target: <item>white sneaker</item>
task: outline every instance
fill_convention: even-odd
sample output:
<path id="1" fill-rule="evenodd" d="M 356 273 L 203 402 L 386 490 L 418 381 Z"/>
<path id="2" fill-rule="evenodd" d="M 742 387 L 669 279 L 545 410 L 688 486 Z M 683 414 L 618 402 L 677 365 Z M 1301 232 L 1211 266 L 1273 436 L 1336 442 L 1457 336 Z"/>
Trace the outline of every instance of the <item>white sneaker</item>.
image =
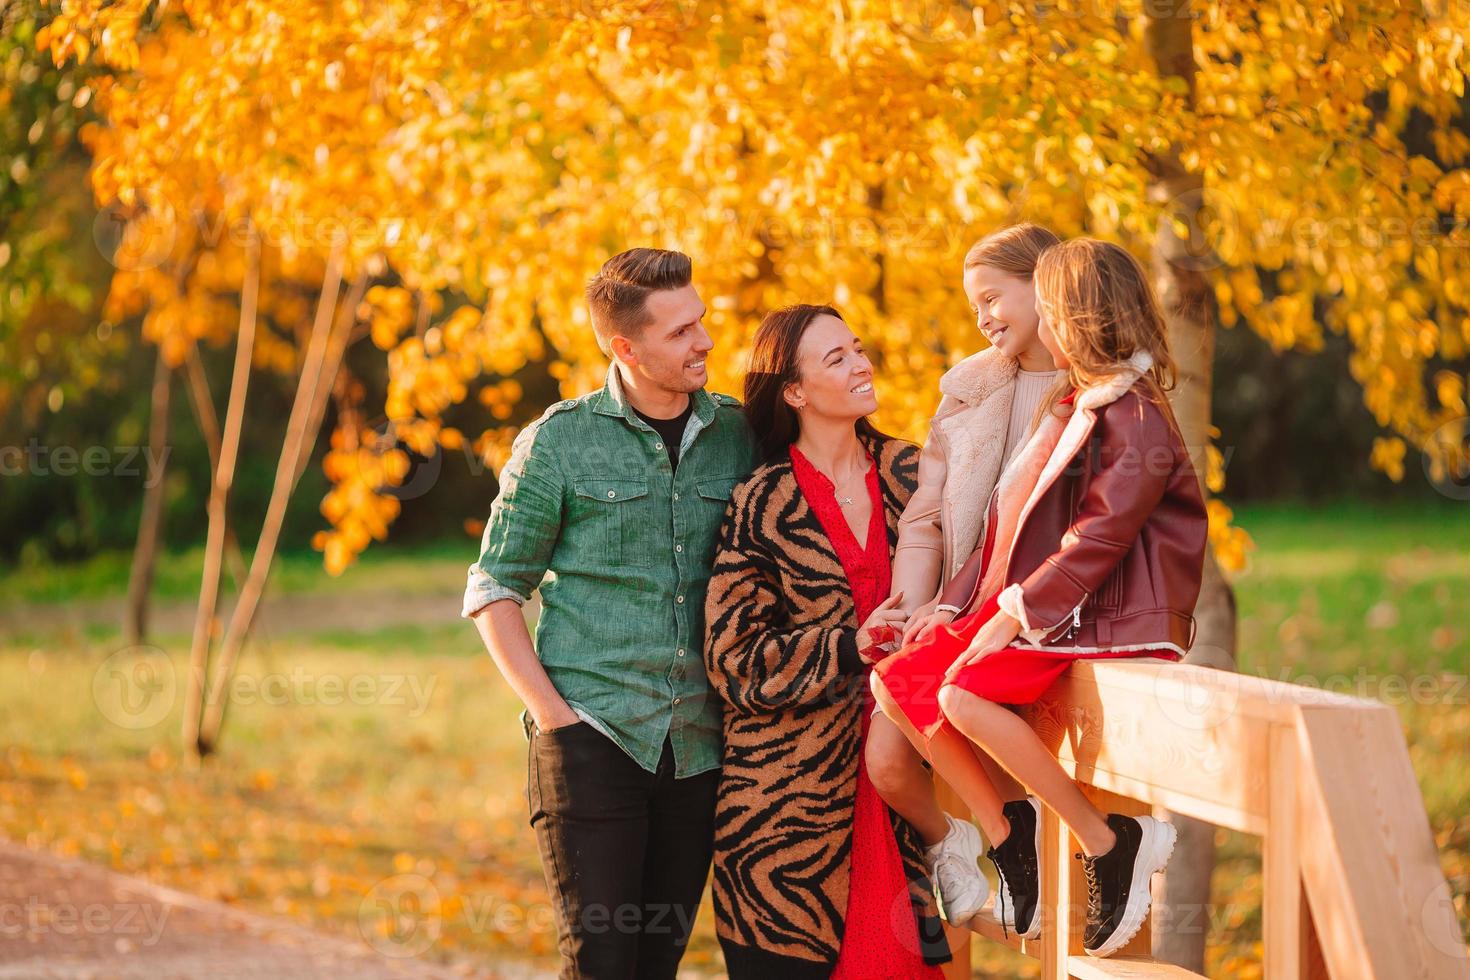
<path id="1" fill-rule="evenodd" d="M 926 856 L 931 866 L 936 895 L 944 918 L 952 924 L 963 924 L 979 912 L 989 896 L 990 885 L 978 866 L 983 849 L 980 834 L 973 824 L 946 814 L 949 831 L 942 841 L 926 849 Z"/>

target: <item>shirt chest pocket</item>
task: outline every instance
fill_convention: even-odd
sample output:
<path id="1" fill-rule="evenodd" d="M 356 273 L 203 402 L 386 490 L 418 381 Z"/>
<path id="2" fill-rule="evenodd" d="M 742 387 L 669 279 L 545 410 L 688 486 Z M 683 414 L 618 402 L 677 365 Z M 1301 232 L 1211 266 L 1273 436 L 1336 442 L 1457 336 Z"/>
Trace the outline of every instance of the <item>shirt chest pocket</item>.
<path id="1" fill-rule="evenodd" d="M 652 540 L 658 532 L 649 509 L 649 484 L 644 480 L 576 479 L 573 486 L 581 508 L 590 544 L 599 550 L 607 565 L 615 567 L 646 567 L 652 564 Z"/>
<path id="2" fill-rule="evenodd" d="M 735 478 L 721 478 L 699 482 L 696 487 L 698 495 L 703 501 L 718 508 L 721 518 L 724 512 L 730 500 L 734 489 L 739 481 Z"/>
<path id="3" fill-rule="evenodd" d="M 714 551 L 725 515 L 734 489 L 739 483 L 739 479 L 726 477 L 699 481 L 695 485 L 695 503 L 685 511 L 688 527 L 692 533 L 689 539 L 693 557 L 706 568 L 713 560 Z"/>

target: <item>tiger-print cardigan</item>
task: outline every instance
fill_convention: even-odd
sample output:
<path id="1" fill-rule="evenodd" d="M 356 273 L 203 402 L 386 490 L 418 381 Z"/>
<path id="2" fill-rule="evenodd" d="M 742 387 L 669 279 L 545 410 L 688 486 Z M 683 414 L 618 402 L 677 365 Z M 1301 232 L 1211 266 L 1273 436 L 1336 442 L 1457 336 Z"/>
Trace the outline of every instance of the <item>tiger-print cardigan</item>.
<path id="1" fill-rule="evenodd" d="M 816 515 L 799 490 L 788 456 L 762 466 L 735 490 L 721 533 L 707 593 L 705 663 L 712 688 L 723 701 L 724 754 L 715 821 L 714 890 L 717 932 L 723 941 L 757 949 L 768 955 L 836 965 L 849 889 L 849 865 L 866 670 L 854 656 L 857 622 L 850 590 L 838 557 Z M 952 959 L 940 920 L 918 831 L 890 810 L 924 959 L 931 965 Z M 866 442 L 878 465 L 890 554 L 896 544 L 899 519 L 916 486 L 920 448 L 904 441 L 873 438 Z"/>

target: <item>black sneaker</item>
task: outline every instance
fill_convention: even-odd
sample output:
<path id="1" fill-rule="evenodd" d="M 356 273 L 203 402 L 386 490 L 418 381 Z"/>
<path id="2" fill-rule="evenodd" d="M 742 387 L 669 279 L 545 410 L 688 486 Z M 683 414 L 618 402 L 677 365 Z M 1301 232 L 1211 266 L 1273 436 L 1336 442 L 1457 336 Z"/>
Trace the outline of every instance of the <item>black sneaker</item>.
<path id="1" fill-rule="evenodd" d="M 1131 817 L 1111 812 L 1105 819 L 1116 835 L 1117 842 L 1109 852 L 1095 857 L 1081 857 L 1088 888 L 1088 910 L 1083 942 L 1085 952 L 1096 957 L 1106 957 L 1123 947 L 1136 935 L 1146 918 L 1151 903 L 1150 880 L 1152 873 L 1163 869 L 1171 856 L 1177 833 L 1171 824 L 1147 816 Z"/>
<path id="2" fill-rule="evenodd" d="M 989 848 L 986 853 L 997 869 L 1000 885 L 996 901 L 996 910 L 1005 934 L 1013 924 L 1020 936 L 1034 940 L 1040 933 L 1039 896 L 1039 852 L 1041 827 L 1038 801 L 1029 796 L 1026 800 L 1006 802 L 1002 808 L 1012 830 L 999 846 Z"/>

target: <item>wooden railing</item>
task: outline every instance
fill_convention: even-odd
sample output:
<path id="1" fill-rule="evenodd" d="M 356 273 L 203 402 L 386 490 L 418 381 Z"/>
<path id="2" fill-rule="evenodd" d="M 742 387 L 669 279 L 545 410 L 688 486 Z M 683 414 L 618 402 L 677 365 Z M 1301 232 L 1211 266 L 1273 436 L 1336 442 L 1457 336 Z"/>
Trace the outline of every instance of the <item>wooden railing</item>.
<path id="1" fill-rule="evenodd" d="M 1159 807 L 1263 838 L 1263 969 L 1266 980 L 1470 978 L 1470 966 L 1397 715 L 1382 703 L 1201 667 L 1117 661 L 1076 664 L 1026 716 L 1100 809 L 1137 814 Z M 1043 807 L 1042 932 L 1034 942 L 1006 936 L 989 906 L 968 925 L 973 932 L 1040 959 L 1043 978 L 1196 977 L 1195 973 L 1150 958 L 1150 922 L 1126 948 L 1108 959 L 1086 957 L 1080 944 L 1087 895 L 1075 852 L 1081 849 L 1052 810 Z M 947 974 L 968 976 L 968 948 L 961 946 Z M 958 811 L 957 798 L 945 791 L 946 806 Z"/>

